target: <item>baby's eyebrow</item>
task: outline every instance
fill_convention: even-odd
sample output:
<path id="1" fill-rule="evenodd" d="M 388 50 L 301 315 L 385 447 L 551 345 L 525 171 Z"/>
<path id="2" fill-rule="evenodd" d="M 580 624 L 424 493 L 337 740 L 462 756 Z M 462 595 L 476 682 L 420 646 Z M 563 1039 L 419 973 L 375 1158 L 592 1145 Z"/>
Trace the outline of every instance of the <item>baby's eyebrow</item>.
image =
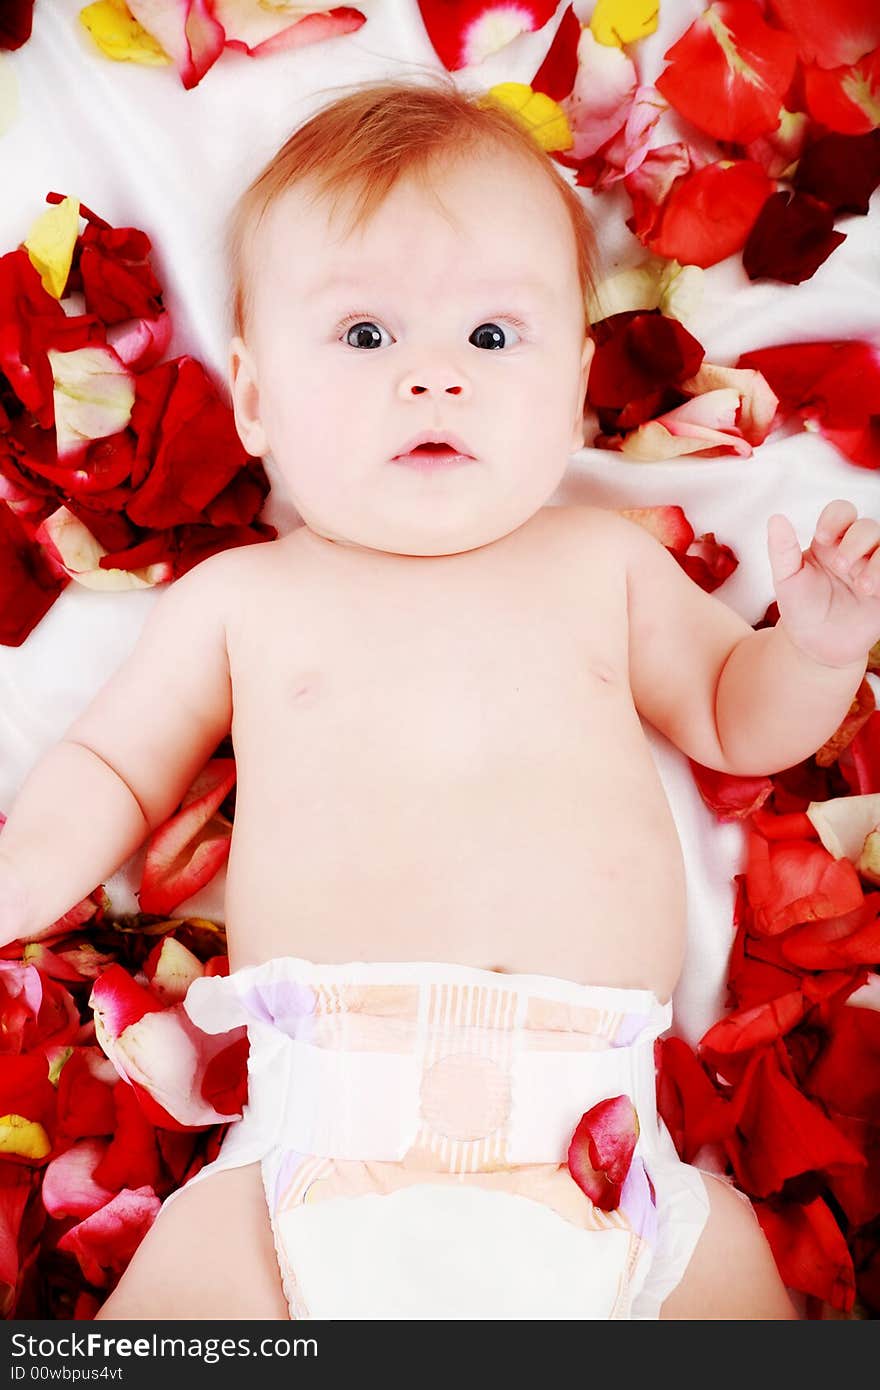
<path id="1" fill-rule="evenodd" d="M 545 280 L 524 271 L 521 275 L 515 275 L 482 277 L 468 283 L 471 291 L 492 292 L 500 294 L 518 294 L 530 292 L 549 299 L 552 292 Z M 352 290 L 361 290 L 368 293 L 371 288 L 370 276 L 364 272 L 356 275 L 331 274 L 305 290 L 304 297 L 308 300 L 315 300 L 329 293 Z"/>

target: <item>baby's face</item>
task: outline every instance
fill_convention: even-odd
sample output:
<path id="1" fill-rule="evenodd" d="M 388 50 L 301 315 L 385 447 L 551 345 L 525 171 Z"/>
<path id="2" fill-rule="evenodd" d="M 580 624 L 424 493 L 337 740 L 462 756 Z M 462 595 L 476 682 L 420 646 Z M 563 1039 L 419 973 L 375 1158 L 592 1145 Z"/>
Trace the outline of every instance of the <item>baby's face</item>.
<path id="1" fill-rule="evenodd" d="M 582 445 L 583 401 L 593 343 L 585 339 L 574 239 L 563 204 L 549 182 L 507 152 L 476 155 L 431 178 L 442 205 L 416 181 L 400 181 L 369 222 L 347 238 L 321 205 L 296 188 L 276 202 L 258 233 L 249 346 L 236 337 L 230 346 L 230 378 L 239 434 L 251 454 L 271 454 L 305 523 L 326 539 L 351 547 L 422 556 L 459 553 L 499 540 L 529 519 L 555 493 L 571 453 Z M 425 471 L 393 461 L 416 435 L 436 439 L 454 433 L 475 461 Z"/>

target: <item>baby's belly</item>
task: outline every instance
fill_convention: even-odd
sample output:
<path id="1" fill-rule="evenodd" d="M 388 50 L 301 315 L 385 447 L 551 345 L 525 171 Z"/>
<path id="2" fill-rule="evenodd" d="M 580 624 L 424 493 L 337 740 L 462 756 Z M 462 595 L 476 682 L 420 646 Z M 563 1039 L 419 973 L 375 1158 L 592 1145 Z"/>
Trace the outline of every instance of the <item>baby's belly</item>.
<path id="1" fill-rule="evenodd" d="M 510 756 L 502 768 L 433 781 L 424 775 L 360 776 L 350 765 L 335 767 L 328 748 L 320 779 L 278 766 L 271 778 L 250 776 L 240 755 L 233 842 L 227 870 L 226 925 L 232 969 L 287 953 L 328 964 L 354 960 L 442 960 L 513 972 L 548 974 L 588 983 L 650 989 L 667 1000 L 680 973 L 685 937 L 685 877 L 676 828 L 641 727 L 634 734 L 629 726 L 620 738 L 579 747 L 574 738 L 565 758 L 536 765 Z"/>

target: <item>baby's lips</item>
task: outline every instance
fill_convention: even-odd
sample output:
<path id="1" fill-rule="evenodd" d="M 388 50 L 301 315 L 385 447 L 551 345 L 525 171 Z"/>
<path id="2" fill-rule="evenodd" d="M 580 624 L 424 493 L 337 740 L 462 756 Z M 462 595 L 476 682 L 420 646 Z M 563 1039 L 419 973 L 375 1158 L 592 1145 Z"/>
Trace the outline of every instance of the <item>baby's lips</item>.
<path id="1" fill-rule="evenodd" d="M 599 1102 L 583 1115 L 573 1135 L 567 1157 L 569 1170 L 574 1180 L 596 1206 L 604 1210 L 614 1210 L 618 1206 L 622 1187 L 630 1167 L 639 1133 L 639 1123 L 636 1111 L 628 1095 L 619 1095 Z"/>

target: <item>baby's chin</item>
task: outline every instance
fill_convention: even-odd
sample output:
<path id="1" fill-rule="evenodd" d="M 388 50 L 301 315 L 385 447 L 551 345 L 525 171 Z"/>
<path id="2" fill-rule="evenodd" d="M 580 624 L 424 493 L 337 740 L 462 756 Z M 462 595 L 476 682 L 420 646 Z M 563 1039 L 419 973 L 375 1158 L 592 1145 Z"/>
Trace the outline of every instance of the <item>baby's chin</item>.
<path id="1" fill-rule="evenodd" d="M 507 532 L 499 531 L 490 535 L 432 538 L 405 536 L 378 536 L 368 535 L 358 538 L 335 532 L 327 533 L 310 525 L 311 532 L 319 541 L 337 546 L 340 550 L 347 551 L 413 558 L 424 558 L 448 556 L 472 552 L 503 538 Z"/>
<path id="2" fill-rule="evenodd" d="M 540 510 L 541 501 L 519 499 L 518 504 L 494 507 L 487 506 L 485 500 L 460 497 L 450 506 L 450 498 L 436 500 L 433 506 L 430 498 L 420 499 L 415 507 L 410 499 L 402 506 L 399 499 L 383 499 L 388 505 L 365 510 L 319 508 L 313 510 L 298 503 L 300 515 L 312 533 L 319 539 L 350 551 L 369 551 L 391 555 L 426 558 L 468 553 L 493 544 L 519 528 Z"/>

